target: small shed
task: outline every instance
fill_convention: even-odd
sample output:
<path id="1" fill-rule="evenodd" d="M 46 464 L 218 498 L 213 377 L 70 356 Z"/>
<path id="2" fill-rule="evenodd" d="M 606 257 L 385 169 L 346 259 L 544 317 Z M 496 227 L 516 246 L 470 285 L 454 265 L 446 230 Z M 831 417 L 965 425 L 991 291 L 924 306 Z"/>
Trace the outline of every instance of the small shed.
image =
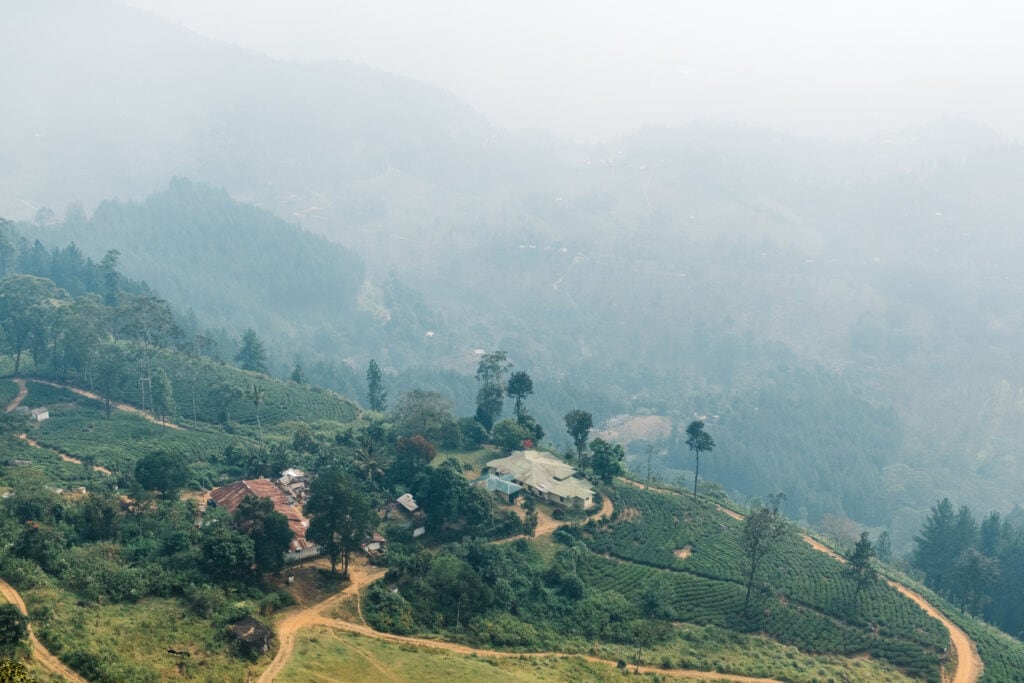
<path id="1" fill-rule="evenodd" d="M 264 654 L 269 650 L 273 639 L 273 631 L 266 625 L 251 616 L 247 616 L 228 627 L 229 636 L 235 641 L 244 653 L 254 655 Z"/>
<path id="2" fill-rule="evenodd" d="M 35 408 L 30 411 L 30 419 L 35 422 L 41 422 L 50 418 L 49 413 L 47 408 L 40 407 L 42 408 Z"/>
<path id="3" fill-rule="evenodd" d="M 386 540 L 384 536 L 377 532 L 373 532 L 361 545 L 362 550 L 369 556 L 373 557 L 381 555 L 386 552 Z"/>
<path id="4" fill-rule="evenodd" d="M 492 473 L 484 481 L 486 490 L 491 491 L 503 499 L 506 503 L 512 503 L 524 487 L 512 481 L 513 477 L 511 474 L 499 475 Z"/>
<path id="5" fill-rule="evenodd" d="M 415 512 L 419 507 L 414 498 L 411 494 L 405 493 L 397 498 L 396 501 L 405 511 L 411 514 Z"/>

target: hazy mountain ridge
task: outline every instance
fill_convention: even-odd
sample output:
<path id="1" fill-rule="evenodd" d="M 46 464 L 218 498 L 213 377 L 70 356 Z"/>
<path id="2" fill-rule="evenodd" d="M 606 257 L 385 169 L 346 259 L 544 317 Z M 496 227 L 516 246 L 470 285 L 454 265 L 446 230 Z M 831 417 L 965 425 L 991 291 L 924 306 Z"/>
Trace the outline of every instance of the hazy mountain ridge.
<path id="1" fill-rule="evenodd" d="M 429 86 L 361 66 L 346 63 L 290 64 L 202 38 L 146 14 L 103 0 L 76 2 L 49 0 L 13 7 L 0 28 L 0 58 L 20 66 L 0 74 L 0 89 L 16 94 L 0 116 L 0 135 L 9 156 L 3 183 L 12 189 L 0 209 L 6 216 L 27 217 L 25 204 L 61 206 L 78 199 L 89 205 L 112 196 L 141 197 L 163 186 L 171 175 L 190 176 L 230 188 L 235 194 L 275 206 L 299 194 L 311 205 L 320 191 L 333 190 L 338 182 L 375 175 L 391 166 L 406 167 L 430 175 L 450 175 L 452 152 L 466 140 L 485 141 L 492 131 L 479 116 L 458 100 Z"/>
<path id="2" fill-rule="evenodd" d="M 969 488 L 981 499 L 1013 505 L 1019 410 L 1013 401 L 993 400 L 993 391 L 1017 392 L 1024 327 L 1014 261 L 1021 208 L 1012 189 L 1022 169 L 1020 150 L 982 127 L 955 120 L 856 144 L 838 144 L 738 126 L 696 124 L 676 129 L 652 128 L 607 145 L 572 145 L 495 131 L 457 99 L 428 87 L 366 68 L 342 64 L 288 64 L 208 41 L 133 11 L 97 2 L 81 21 L 74 3 L 51 2 L 20 9 L 8 27 L 30 27 L 4 43 L 11 56 L 23 53 L 23 69 L 0 76 L 10 92 L 34 92 L 0 113 L 11 182 L 8 216 L 27 215 L 20 198 L 59 207 L 69 199 L 143 195 L 182 174 L 294 219 L 359 253 L 366 277 L 351 266 L 341 305 L 350 313 L 353 285 L 392 299 L 375 307 L 378 322 L 358 330 L 359 315 L 329 326 L 314 318 L 337 308 L 310 308 L 307 322 L 287 322 L 282 308 L 265 336 L 282 341 L 279 357 L 300 345 L 344 360 L 359 372 L 369 354 L 380 356 L 402 387 L 436 381 L 462 412 L 471 412 L 473 349 L 507 348 L 538 383 L 537 414 L 558 439 L 560 414 L 577 402 L 605 417 L 630 411 L 686 415 L 757 392 L 776 369 L 801 367 L 842 380 L 849 396 L 898 415 L 903 437 L 876 467 L 925 469 L 928 483 L 905 490 L 909 499 L 874 506 L 881 518 L 902 504 L 921 514 L 936 496 Z M 202 277 L 153 274 L 163 267 L 140 248 L 123 261 L 181 304 L 197 299 L 182 290 Z M 272 320 L 264 299 L 261 310 L 213 311 L 214 321 L 241 326 Z M 104 44 L 97 55 L 83 47 L 75 65 L 40 48 L 48 39 L 69 47 Z M 828 481 L 835 463 L 809 450 L 792 456 Z M 333 273 L 301 274 L 295 290 L 324 291 Z M 36 139 L 40 124 L 57 126 L 70 100 L 81 104 L 78 118 Z M 334 387 L 354 392 L 352 369 L 338 372 Z M 843 435 L 858 422 L 822 414 Z M 246 241 L 238 221 L 224 217 L 235 231 L 232 241 Z M 384 285 L 391 275 L 417 292 Z M 106 160 L 85 175 L 86 160 Z"/>

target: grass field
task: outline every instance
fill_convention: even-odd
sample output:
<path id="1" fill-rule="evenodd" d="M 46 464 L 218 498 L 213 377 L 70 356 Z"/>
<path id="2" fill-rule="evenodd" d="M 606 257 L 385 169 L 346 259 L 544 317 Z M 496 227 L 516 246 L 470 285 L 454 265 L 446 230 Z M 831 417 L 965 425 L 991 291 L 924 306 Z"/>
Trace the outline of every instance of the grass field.
<path id="1" fill-rule="evenodd" d="M 494 459 L 502 457 L 502 453 L 497 449 L 493 447 L 484 447 L 479 449 L 471 451 L 459 451 L 439 453 L 434 463 L 440 464 L 449 457 L 454 458 L 463 464 L 464 467 L 468 465 L 470 469 L 465 470 L 465 474 L 468 479 L 473 480 L 479 476 L 487 462 Z"/>
<path id="2" fill-rule="evenodd" d="M 810 654 L 759 635 L 745 635 L 719 628 L 680 624 L 674 628 L 674 638 L 643 653 L 643 659 L 648 665 L 706 671 L 728 672 L 755 677 L 773 678 L 794 683 L 814 683 L 822 681 L 870 681 L 874 683 L 908 683 L 919 679 L 908 676 L 887 662 L 867 657 L 846 658 L 838 656 Z M 628 646 L 602 644 L 594 647 L 590 653 L 609 660 L 625 659 L 631 662 L 636 650 Z"/>
<path id="3" fill-rule="evenodd" d="M 174 599 L 148 598 L 139 602 L 101 605 L 79 603 L 73 594 L 48 585 L 42 585 L 22 593 L 40 638 L 53 653 L 91 680 L 156 682 L 169 680 L 242 681 L 251 662 L 231 654 L 222 628 L 210 620 L 198 617 L 180 601 Z M 167 652 L 169 648 L 192 653 L 190 657 L 178 657 Z"/>
<path id="4" fill-rule="evenodd" d="M 302 632 L 298 637 L 291 661 L 277 681 L 283 683 L 387 680 L 395 682 L 424 683 L 456 683 L 460 681 L 517 682 L 584 681 L 607 682 L 623 680 L 623 674 L 611 666 L 592 663 L 573 657 L 519 658 L 485 658 L 387 642 L 323 628 L 316 628 Z"/>

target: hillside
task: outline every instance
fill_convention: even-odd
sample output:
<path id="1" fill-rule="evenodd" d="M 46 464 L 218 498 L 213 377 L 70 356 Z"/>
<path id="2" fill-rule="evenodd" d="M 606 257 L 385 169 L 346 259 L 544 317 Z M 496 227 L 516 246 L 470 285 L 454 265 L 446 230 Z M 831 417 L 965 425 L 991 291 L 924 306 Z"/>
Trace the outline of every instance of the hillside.
<path id="1" fill-rule="evenodd" d="M 642 489 L 636 482 L 594 483 L 602 497 L 591 511 L 579 512 L 528 499 L 521 511 L 470 484 L 493 447 L 444 459 L 419 435 L 423 429 L 451 452 L 441 423 L 457 424 L 440 396 L 402 397 L 388 413 L 361 413 L 354 403 L 328 391 L 229 367 L 208 358 L 178 351 L 155 333 L 160 301 L 117 291 L 109 307 L 87 292 L 74 300 L 55 290 L 33 310 L 41 321 L 30 337 L 32 375 L 0 386 L 8 413 L 0 422 L 0 440 L 8 456 L 0 470 L 0 484 L 8 494 L 0 508 L 0 540 L 7 549 L 0 572 L 23 597 L 43 646 L 88 679 L 164 679 L 188 671 L 165 660 L 159 642 L 190 653 L 191 663 L 233 681 L 261 670 L 272 662 L 245 659 L 225 636 L 225 627 L 244 616 L 274 620 L 276 609 L 319 595 L 312 606 L 284 613 L 273 671 L 283 670 L 298 630 L 315 624 L 396 642 L 501 658 L 517 652 L 567 654 L 607 667 L 619 661 L 672 670 L 791 681 L 843 676 L 872 681 L 939 680 L 947 660 L 947 630 L 889 584 L 875 579 L 863 584 L 771 512 L 778 524 L 759 565 L 750 555 L 748 519 L 710 499 Z M 339 477 L 347 499 L 365 499 L 366 522 L 356 541 L 379 529 L 386 541 L 387 579 L 397 592 L 376 581 L 383 570 L 370 570 L 352 622 L 351 607 L 326 611 L 346 596 L 333 576 L 336 557 L 315 561 L 332 572 L 293 571 L 306 577 L 294 589 L 274 578 L 285 566 L 264 570 L 241 519 L 198 504 L 211 488 L 243 478 L 275 477 L 291 466 L 316 474 L 305 507 L 317 524 L 316 487 L 321 477 Z M 993 672 L 1012 670 L 1024 657 L 1024 647 L 961 618 Z M 413 492 L 426 518 L 418 541 L 403 520 L 377 515 L 398 491 Z M 114 340 L 78 335 L 76 362 L 66 362 L 65 331 L 90 325 L 112 325 Z M 3 296 L 51 283 L 22 274 L 5 278 Z M 146 637 L 129 636 L 131 623 L 147 623 Z M 47 420 L 29 421 L 30 408 L 47 408 Z M 15 320 L 5 298 L 0 309 L 6 327 Z M 169 623 L 163 615 L 177 611 L 183 618 Z M 963 667 L 966 646 L 956 644 Z M 586 666 L 570 657 L 564 666 Z"/>
<path id="2" fill-rule="evenodd" d="M 425 567 L 405 564 L 410 545 L 393 535 L 389 576 L 400 583 L 401 598 L 373 583 L 384 571 L 371 569 L 363 586 L 363 615 L 378 630 L 427 636 L 436 633 L 467 646 L 374 631 L 346 616 L 345 591 L 329 601 L 341 607 L 312 606 L 321 616 L 296 622 L 417 647 L 385 667 L 429 666 L 426 680 L 437 680 L 435 665 L 457 677 L 474 666 L 468 660 L 438 660 L 427 652 L 442 648 L 497 660 L 546 647 L 567 655 L 560 664 L 532 670 L 539 680 L 554 680 L 565 667 L 603 677 L 617 659 L 666 672 L 713 672 L 727 680 L 813 681 L 822 676 L 877 681 L 938 680 L 948 635 L 942 627 L 881 581 L 858 593 L 837 561 L 817 551 L 792 532 L 770 551 L 756 584 L 754 609 L 743 608 L 744 560 L 738 514 L 691 496 L 644 490 L 625 481 L 605 490 L 613 513 L 563 527 L 550 536 L 508 544 L 489 544 L 480 540 L 448 544 L 431 535 Z M 200 609 L 186 589 L 185 597 L 134 597 L 85 582 L 84 576 L 41 557 L 33 562 L 4 560 L 3 573 L 18 585 L 43 636 L 43 643 L 88 677 L 135 676 L 148 669 L 156 681 L 180 674 L 152 656 L 153 636 L 191 648 L 198 662 L 232 679 L 267 666 L 266 659 L 249 666 L 203 635 L 226 616 L 187 619 L 177 625 L 152 623 L 161 612 Z M 174 450 L 174 441 L 187 438 L 208 452 L 219 450 L 215 431 L 172 430 L 128 413 L 116 420 L 104 419 L 100 402 L 30 379 L 22 404 L 52 406 L 53 415 L 31 435 L 70 435 L 82 431 L 76 415 L 88 418 L 97 437 L 112 453 L 125 444 Z M 38 446 L 20 452 L 33 466 L 3 469 L 3 481 L 21 498 L 34 470 L 59 483 L 63 475 L 46 464 L 53 454 Z M 987 635 L 973 620 L 959 618 L 970 632 L 985 636 L 979 644 L 983 658 L 1001 672 L 1024 656 L 1024 646 Z M 316 675 L 348 649 L 347 645 L 324 647 L 302 640 L 302 653 L 320 647 L 318 658 L 302 660 L 304 675 Z M 66 552 L 81 560 L 110 552 L 111 543 L 76 540 Z M 152 631 L 133 649 L 117 634 L 120 627 L 143 620 Z M 88 479 L 89 490 L 101 491 L 114 477 L 97 472 Z M 97 607 L 75 599 L 97 590 L 110 596 Z M 461 616 L 452 611 L 448 593 L 477 586 L 459 599 Z M 116 664 L 96 648 L 117 648 L 121 654 Z M 279 423 L 268 415 L 267 426 L 272 433 L 295 422 Z M 160 503 L 165 525 L 174 508 Z M 89 639 L 76 632 L 78 621 L 88 626 Z M 294 657 L 283 676 L 296 676 Z M 96 462 L 96 456 L 82 452 L 86 464 Z M 444 578 L 457 571 L 456 586 Z"/>

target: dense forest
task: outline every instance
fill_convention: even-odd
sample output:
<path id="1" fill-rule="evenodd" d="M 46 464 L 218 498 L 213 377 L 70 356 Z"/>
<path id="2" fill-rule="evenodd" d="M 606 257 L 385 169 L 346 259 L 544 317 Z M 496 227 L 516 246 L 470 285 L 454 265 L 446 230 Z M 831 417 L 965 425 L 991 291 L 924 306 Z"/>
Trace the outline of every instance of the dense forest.
<path id="1" fill-rule="evenodd" d="M 1024 632 L 1024 531 L 1021 527 L 1019 511 L 1014 516 L 1016 524 L 993 510 L 979 523 L 969 507 L 961 506 L 957 511 L 947 497 L 935 504 L 915 540 L 915 546 L 910 559 L 912 566 L 924 573 L 926 584 L 962 609 L 979 616 L 1019 638 Z"/>

